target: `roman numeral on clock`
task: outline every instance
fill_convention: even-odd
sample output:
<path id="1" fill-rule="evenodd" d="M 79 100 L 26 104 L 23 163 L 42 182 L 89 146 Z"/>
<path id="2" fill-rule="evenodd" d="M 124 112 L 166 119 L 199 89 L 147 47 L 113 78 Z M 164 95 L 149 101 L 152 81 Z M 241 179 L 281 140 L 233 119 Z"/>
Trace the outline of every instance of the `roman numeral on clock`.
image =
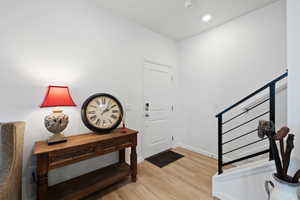
<path id="1" fill-rule="evenodd" d="M 96 114 L 96 111 L 89 111 L 88 114 Z"/>
<path id="2" fill-rule="evenodd" d="M 97 119 L 96 124 L 97 125 L 99 126 L 101 122 L 101 120 L 99 119 Z"/>
<path id="3" fill-rule="evenodd" d="M 110 109 L 114 108 L 116 105 L 114 105 L 110 107 Z"/>
<path id="4" fill-rule="evenodd" d="M 117 119 L 117 116 L 115 115 L 111 115 L 111 118 L 116 119 Z"/>
<path id="5" fill-rule="evenodd" d="M 91 121 L 95 121 L 97 118 L 97 116 L 95 115 L 91 116 L 90 119 Z"/>

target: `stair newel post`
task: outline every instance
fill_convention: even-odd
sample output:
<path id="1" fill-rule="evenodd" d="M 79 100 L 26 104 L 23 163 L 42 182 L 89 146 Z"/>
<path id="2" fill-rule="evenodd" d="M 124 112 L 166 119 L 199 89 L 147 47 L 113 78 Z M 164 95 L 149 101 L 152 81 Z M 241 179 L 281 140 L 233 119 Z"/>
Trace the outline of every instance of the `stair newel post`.
<path id="1" fill-rule="evenodd" d="M 218 173 L 221 174 L 223 173 L 222 164 L 223 166 L 223 160 L 222 155 L 223 157 L 222 141 L 222 114 L 216 117 L 218 117 Z"/>
<path id="2" fill-rule="evenodd" d="M 273 122 L 274 126 L 275 129 L 275 121 L 276 103 L 275 98 L 276 100 L 276 83 L 272 83 L 269 88 L 270 96 L 269 111 L 270 109 L 269 120 Z M 269 156 L 270 160 L 274 160 L 273 153 L 272 155 L 271 144 L 270 146 L 270 152 Z"/>

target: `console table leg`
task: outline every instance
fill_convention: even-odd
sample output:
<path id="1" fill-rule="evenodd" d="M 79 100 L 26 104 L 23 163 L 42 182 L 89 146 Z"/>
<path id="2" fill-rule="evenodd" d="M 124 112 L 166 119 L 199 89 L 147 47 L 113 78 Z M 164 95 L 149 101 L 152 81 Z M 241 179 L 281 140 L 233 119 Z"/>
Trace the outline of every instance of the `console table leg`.
<path id="1" fill-rule="evenodd" d="M 37 156 L 37 200 L 47 200 L 48 184 L 48 154 L 42 154 Z"/>
<path id="2" fill-rule="evenodd" d="M 131 169 L 132 181 L 135 182 L 137 181 L 137 159 L 136 146 L 132 146 L 134 147 L 131 147 Z"/>
<path id="3" fill-rule="evenodd" d="M 119 150 L 119 163 L 124 163 L 125 161 L 125 149 L 121 149 L 123 150 Z"/>

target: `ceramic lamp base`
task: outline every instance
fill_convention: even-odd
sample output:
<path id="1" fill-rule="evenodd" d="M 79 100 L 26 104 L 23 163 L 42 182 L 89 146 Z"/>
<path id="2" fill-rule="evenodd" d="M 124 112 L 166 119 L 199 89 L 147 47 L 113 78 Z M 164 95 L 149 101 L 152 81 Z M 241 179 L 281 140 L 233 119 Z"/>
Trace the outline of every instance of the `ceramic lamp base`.
<path id="1" fill-rule="evenodd" d="M 52 133 L 53 133 L 53 137 L 52 135 L 48 140 L 48 145 L 49 145 L 66 142 L 67 141 L 66 137 L 62 134 L 62 131 L 64 131 L 68 124 L 69 120 L 68 116 L 61 111 L 63 110 L 54 110 L 53 113 L 45 117 L 45 121 L 44 121 L 46 129 Z"/>
<path id="2" fill-rule="evenodd" d="M 53 145 L 55 144 L 67 142 L 67 138 L 62 134 L 61 133 L 59 134 L 55 134 L 49 138 L 47 142 L 48 142 L 48 145 Z"/>
<path id="3" fill-rule="evenodd" d="M 298 189 L 300 185 L 300 183 L 289 183 L 278 178 L 277 177 L 274 173 L 273 176 L 273 177 L 277 184 L 275 184 L 271 181 L 266 181 L 265 186 L 266 191 L 268 195 L 268 199 L 271 200 L 299 200 Z"/>

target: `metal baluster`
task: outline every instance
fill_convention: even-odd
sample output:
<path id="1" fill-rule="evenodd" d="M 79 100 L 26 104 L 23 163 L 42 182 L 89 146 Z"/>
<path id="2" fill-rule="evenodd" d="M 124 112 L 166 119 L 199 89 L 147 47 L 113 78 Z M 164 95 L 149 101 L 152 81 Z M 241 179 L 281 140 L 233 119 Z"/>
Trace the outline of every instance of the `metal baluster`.
<path id="1" fill-rule="evenodd" d="M 222 138 L 222 115 L 219 115 L 218 118 L 218 173 L 221 174 L 223 173 L 222 164 L 223 166 L 223 160 L 222 156 L 223 152 L 222 143 L 223 143 Z"/>
<path id="2" fill-rule="evenodd" d="M 269 88 L 270 92 L 270 99 L 269 108 L 270 112 L 269 116 L 269 120 L 273 122 L 274 124 L 274 128 L 275 126 L 275 115 L 276 109 L 275 111 L 275 106 L 276 100 L 275 102 L 276 95 L 275 97 L 276 93 L 276 84 L 275 82 L 271 84 Z M 273 156 L 271 148 L 271 145 L 270 148 L 270 153 L 269 157 L 271 161 L 272 160 L 274 159 Z"/>

